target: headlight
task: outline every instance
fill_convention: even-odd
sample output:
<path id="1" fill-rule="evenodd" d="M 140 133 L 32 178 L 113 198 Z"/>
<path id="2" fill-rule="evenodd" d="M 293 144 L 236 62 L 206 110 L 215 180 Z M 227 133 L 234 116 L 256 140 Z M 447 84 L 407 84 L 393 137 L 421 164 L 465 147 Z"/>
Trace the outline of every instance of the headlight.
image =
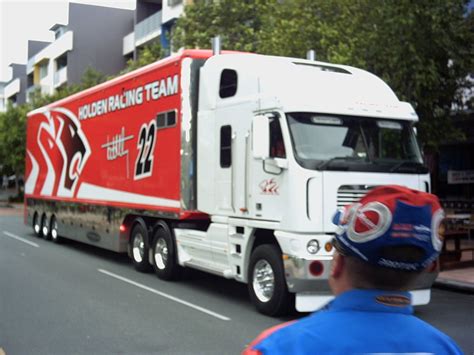
<path id="1" fill-rule="evenodd" d="M 310 240 L 307 245 L 307 251 L 311 254 L 316 254 L 320 249 L 319 243 L 318 241 L 313 239 L 314 240 Z"/>

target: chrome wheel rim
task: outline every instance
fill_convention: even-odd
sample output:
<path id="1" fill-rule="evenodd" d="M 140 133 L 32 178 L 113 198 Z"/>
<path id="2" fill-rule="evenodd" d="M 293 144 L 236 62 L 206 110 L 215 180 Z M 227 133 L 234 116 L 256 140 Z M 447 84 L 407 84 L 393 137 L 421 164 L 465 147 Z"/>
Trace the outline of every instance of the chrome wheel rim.
<path id="1" fill-rule="evenodd" d="M 156 243 L 155 251 L 154 254 L 155 264 L 157 268 L 161 270 L 165 269 L 168 261 L 168 248 L 166 242 L 163 238 L 159 238 Z"/>
<path id="2" fill-rule="evenodd" d="M 143 261 L 145 250 L 145 245 L 143 236 L 139 233 L 135 235 L 133 242 L 132 250 L 133 252 L 133 256 L 134 260 L 138 263 L 140 263 Z"/>
<path id="3" fill-rule="evenodd" d="M 262 259 L 255 264 L 253 272 L 253 279 L 252 283 L 254 292 L 259 301 L 264 302 L 268 302 L 272 297 L 274 292 L 275 284 L 275 278 L 273 270 L 270 264 L 266 260 Z"/>
<path id="4" fill-rule="evenodd" d="M 57 223 L 55 219 L 54 218 L 52 225 L 51 234 L 51 238 L 54 240 L 56 240 L 58 236 L 57 228 Z"/>
<path id="5" fill-rule="evenodd" d="M 34 221 L 34 225 L 33 227 L 36 234 L 39 234 L 40 230 L 40 226 L 38 222 L 38 218 L 36 217 Z"/>
<path id="6" fill-rule="evenodd" d="M 47 237 L 49 232 L 48 226 L 47 225 L 46 218 L 43 218 L 42 225 L 42 232 L 44 237 Z"/>

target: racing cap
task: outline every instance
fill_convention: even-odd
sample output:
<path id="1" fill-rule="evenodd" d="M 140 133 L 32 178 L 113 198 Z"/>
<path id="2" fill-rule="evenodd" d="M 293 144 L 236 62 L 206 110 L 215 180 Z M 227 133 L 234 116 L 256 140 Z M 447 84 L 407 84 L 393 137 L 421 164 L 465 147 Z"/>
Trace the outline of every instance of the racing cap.
<path id="1" fill-rule="evenodd" d="M 347 206 L 342 210 L 337 211 L 333 218 L 333 223 L 337 225 L 335 244 L 346 255 L 357 257 L 368 263 L 384 267 L 408 271 L 422 270 L 432 263 L 438 256 L 441 250 L 443 242 L 443 227 L 444 212 L 441 207 L 438 199 L 435 195 L 396 185 L 375 187 L 363 197 L 357 203 Z M 402 247 L 411 247 L 416 252 L 408 258 L 394 251 Z"/>

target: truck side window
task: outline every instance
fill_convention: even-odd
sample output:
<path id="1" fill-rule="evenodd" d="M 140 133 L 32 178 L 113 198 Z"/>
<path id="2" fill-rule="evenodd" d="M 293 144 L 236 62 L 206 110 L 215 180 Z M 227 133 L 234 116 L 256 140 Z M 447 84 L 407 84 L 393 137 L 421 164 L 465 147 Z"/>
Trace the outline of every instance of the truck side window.
<path id="1" fill-rule="evenodd" d="M 176 112 L 177 111 L 174 110 L 170 111 L 157 114 L 156 119 L 156 124 L 158 129 L 163 128 L 174 126 L 176 123 Z"/>
<path id="2" fill-rule="evenodd" d="M 276 117 L 271 120 L 270 125 L 270 157 L 277 158 L 286 158 L 286 153 L 279 119 Z"/>
<path id="3" fill-rule="evenodd" d="M 232 144 L 232 130 L 230 125 L 226 125 L 221 127 L 220 134 L 220 167 L 225 168 L 230 167 L 232 162 L 232 150 L 231 152 Z"/>
<path id="4" fill-rule="evenodd" d="M 237 91 L 237 72 L 234 70 L 228 69 L 224 69 L 221 74 L 220 83 L 219 94 L 221 98 L 226 98 L 231 97 L 235 95 Z"/>

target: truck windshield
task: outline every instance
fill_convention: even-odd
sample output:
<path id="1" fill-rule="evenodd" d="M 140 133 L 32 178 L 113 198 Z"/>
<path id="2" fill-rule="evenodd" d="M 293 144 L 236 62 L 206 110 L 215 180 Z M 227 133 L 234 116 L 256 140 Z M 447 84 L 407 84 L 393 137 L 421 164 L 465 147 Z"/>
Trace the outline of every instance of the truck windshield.
<path id="1" fill-rule="evenodd" d="M 363 117 L 294 112 L 286 114 L 293 144 L 296 159 L 300 165 L 308 169 L 325 170 L 338 170 L 371 171 L 409 173 L 427 173 L 427 168 L 422 164 L 422 160 L 411 123 L 399 120 L 386 120 Z"/>

